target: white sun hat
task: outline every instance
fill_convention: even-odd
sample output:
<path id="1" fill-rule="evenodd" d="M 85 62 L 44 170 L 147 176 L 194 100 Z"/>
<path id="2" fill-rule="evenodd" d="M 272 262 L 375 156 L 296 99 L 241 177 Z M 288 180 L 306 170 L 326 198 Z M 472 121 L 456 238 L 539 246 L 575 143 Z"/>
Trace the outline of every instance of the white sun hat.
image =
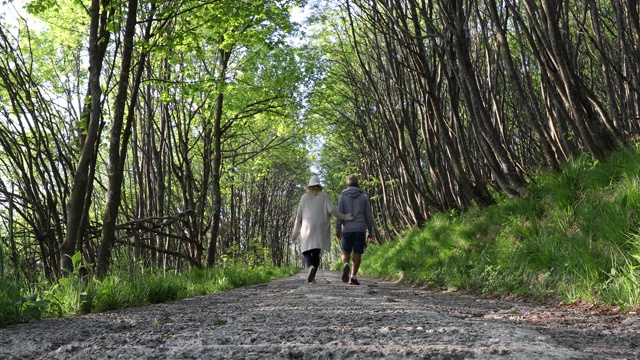
<path id="1" fill-rule="evenodd" d="M 321 183 L 319 177 L 317 175 L 313 175 L 310 179 L 309 182 L 308 187 L 319 185 L 321 185 Z"/>

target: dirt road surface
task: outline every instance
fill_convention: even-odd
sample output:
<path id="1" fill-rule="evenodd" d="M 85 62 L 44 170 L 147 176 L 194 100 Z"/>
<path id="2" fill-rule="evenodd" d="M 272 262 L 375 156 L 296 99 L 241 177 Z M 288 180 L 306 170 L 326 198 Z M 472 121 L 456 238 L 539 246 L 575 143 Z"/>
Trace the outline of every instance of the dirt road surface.
<path id="1" fill-rule="evenodd" d="M 640 319 L 637 314 L 578 306 L 543 306 L 534 304 L 485 299 L 457 293 L 444 294 L 362 276 L 360 287 L 342 284 L 339 272 L 319 270 L 316 285 L 306 283 L 306 272 L 265 284 L 157 305 L 22 324 L 0 329 L 0 359 L 308 359 L 559 359 L 640 359 Z"/>

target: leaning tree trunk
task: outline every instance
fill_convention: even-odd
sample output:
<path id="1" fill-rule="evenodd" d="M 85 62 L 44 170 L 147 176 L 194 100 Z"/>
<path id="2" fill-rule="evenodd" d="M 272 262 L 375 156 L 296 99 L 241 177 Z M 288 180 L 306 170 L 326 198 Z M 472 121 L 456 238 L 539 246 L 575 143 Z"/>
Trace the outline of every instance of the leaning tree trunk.
<path id="1" fill-rule="evenodd" d="M 509 196 L 517 196 L 525 190 L 526 184 L 522 175 L 518 173 L 515 165 L 509 155 L 505 145 L 500 139 L 499 130 L 492 125 L 488 111 L 482 100 L 478 83 L 474 73 L 473 67 L 469 52 L 469 40 L 464 25 L 466 20 L 465 11 L 461 4 L 456 5 L 452 4 L 441 4 L 441 11 L 444 18 L 449 19 L 446 25 L 446 29 L 455 59 L 449 59 L 449 65 L 457 74 L 465 105 L 469 113 L 470 119 L 476 127 L 483 155 L 493 177 L 500 188 Z"/>
<path id="2" fill-rule="evenodd" d="M 83 225 L 87 223 L 89 207 L 87 203 L 91 200 L 92 181 L 91 170 L 96 160 L 102 116 L 101 107 L 102 91 L 100 82 L 104 56 L 109 43 L 111 33 L 107 30 L 107 23 L 115 10 L 101 12 L 101 0 L 92 0 L 90 12 L 91 16 L 90 25 L 89 48 L 89 94 L 90 106 L 84 106 L 88 111 L 89 120 L 77 167 L 74 176 L 73 183 L 67 207 L 67 231 L 64 242 L 61 247 L 60 266 L 62 273 L 72 271 L 71 255 L 76 251 L 77 244 L 84 235 Z M 109 0 L 104 0 L 105 5 L 109 5 Z"/>

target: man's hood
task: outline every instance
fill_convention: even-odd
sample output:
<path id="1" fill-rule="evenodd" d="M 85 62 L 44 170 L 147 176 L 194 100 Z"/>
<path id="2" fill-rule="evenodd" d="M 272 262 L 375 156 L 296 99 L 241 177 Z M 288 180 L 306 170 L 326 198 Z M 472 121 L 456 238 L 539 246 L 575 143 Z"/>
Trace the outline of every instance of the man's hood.
<path id="1" fill-rule="evenodd" d="M 356 198 L 362 193 L 362 190 L 361 189 L 357 187 L 351 186 L 344 190 L 343 193 L 348 196 L 355 199 Z"/>

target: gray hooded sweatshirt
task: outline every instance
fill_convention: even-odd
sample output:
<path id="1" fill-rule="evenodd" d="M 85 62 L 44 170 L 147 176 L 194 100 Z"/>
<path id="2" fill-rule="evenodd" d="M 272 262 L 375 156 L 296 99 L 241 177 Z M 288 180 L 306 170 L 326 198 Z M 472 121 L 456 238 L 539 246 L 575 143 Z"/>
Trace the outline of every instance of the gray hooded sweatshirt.
<path id="1" fill-rule="evenodd" d="M 372 211 L 368 196 L 362 192 L 360 188 L 356 186 L 348 186 L 340 195 L 338 201 L 338 210 L 344 214 L 349 213 L 355 217 L 353 221 L 343 221 L 339 219 L 336 222 L 336 231 L 349 232 L 367 232 L 372 236 L 374 236 L 374 227 Z"/>

